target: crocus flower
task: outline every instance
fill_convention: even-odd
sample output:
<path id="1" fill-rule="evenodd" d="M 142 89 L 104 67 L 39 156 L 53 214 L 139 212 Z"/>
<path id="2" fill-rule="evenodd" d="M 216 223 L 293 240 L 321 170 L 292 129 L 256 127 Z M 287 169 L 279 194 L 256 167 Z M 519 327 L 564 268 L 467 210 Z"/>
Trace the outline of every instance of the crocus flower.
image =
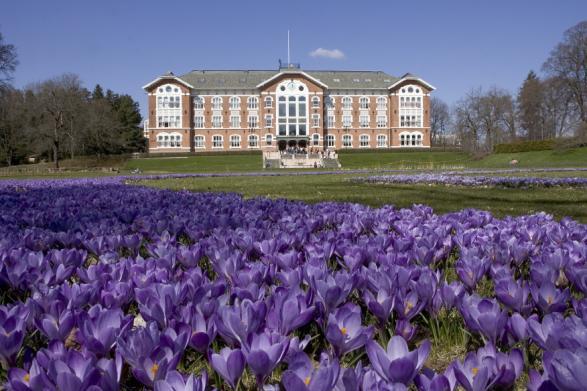
<path id="1" fill-rule="evenodd" d="M 505 326 L 507 322 L 507 314 L 503 311 L 495 300 L 481 299 L 477 294 L 469 295 L 465 295 L 459 307 L 460 312 L 463 317 L 466 324 L 471 330 L 478 332 L 488 340 L 493 343 L 502 335 L 505 330 Z"/>
<path id="2" fill-rule="evenodd" d="M 220 315 L 217 324 L 219 334 L 230 344 L 238 343 L 242 346 L 246 345 L 248 336 L 252 333 L 259 331 L 264 321 L 267 311 L 267 307 L 264 301 L 253 302 L 248 299 L 240 301 L 236 300 L 233 306 L 225 306 L 220 309 Z"/>
<path id="3" fill-rule="evenodd" d="M 371 340 L 367 342 L 366 349 L 369 359 L 373 368 L 377 373 L 382 378 L 391 383 L 400 383 L 407 385 L 416 375 L 423 365 L 429 353 L 431 345 L 428 340 L 424 341 L 417 350 L 409 351 L 406 341 L 400 336 L 393 336 L 389 342 L 386 351 L 377 343 Z"/>
<path id="4" fill-rule="evenodd" d="M 283 288 L 277 288 L 272 296 L 272 301 L 271 306 L 267 314 L 267 328 L 277 331 L 284 335 L 288 335 L 291 332 L 309 323 L 314 317 L 316 310 L 315 306 L 309 305 L 309 295 L 302 292 Z"/>
<path id="5" fill-rule="evenodd" d="M 421 374 L 419 374 L 415 377 L 414 381 L 419 391 L 452 391 L 452 388 L 448 378 L 442 374 L 438 374 L 428 368 L 424 368 Z"/>
<path id="6" fill-rule="evenodd" d="M 544 352 L 543 360 L 545 373 L 547 373 L 549 379 L 559 390 L 578 391 L 587 389 L 587 348 L 581 347 L 574 351 L 561 349 L 553 351 Z"/>
<path id="7" fill-rule="evenodd" d="M 564 312 L 567 307 L 567 302 L 570 296 L 568 289 L 561 291 L 554 286 L 554 284 L 547 282 L 543 282 L 540 286 L 532 285 L 530 289 L 533 300 L 543 313 L 560 312 Z"/>
<path id="8" fill-rule="evenodd" d="M 258 384 L 262 384 L 263 381 L 281 361 L 286 353 L 290 341 L 285 337 L 276 333 L 267 332 L 263 332 L 259 334 L 251 334 L 248 339 L 248 342 L 245 346 L 243 351 L 248 365 L 256 376 Z"/>
<path id="9" fill-rule="evenodd" d="M 528 315 L 532 311 L 532 306 L 528 299 L 530 292 L 528 285 L 524 281 L 518 282 L 510 278 L 505 278 L 497 281 L 495 285 L 495 295 L 497 299 L 511 310 Z"/>
<path id="10" fill-rule="evenodd" d="M 297 354 L 288 364 L 288 370 L 283 373 L 281 381 L 287 391 L 328 391 L 332 390 L 338 381 L 340 369 L 339 362 L 335 359 L 330 359 L 327 355 L 322 354 L 319 364 L 315 367 L 312 362 L 306 354 L 302 352 Z"/>
<path id="11" fill-rule="evenodd" d="M 245 360 L 243 353 L 240 349 L 223 348 L 219 354 L 215 353 L 211 353 L 210 362 L 215 371 L 234 389 L 236 389 L 236 385 L 244 370 Z"/>
<path id="12" fill-rule="evenodd" d="M 22 345 L 26 331 L 26 324 L 29 313 L 29 309 L 24 304 L 18 304 L 11 307 L 4 306 L 0 306 L 0 364 L 5 368 L 14 363 L 16 356 Z"/>
<path id="13" fill-rule="evenodd" d="M 456 263 L 455 268 L 456 272 L 460 279 L 464 284 L 470 291 L 474 290 L 477 284 L 481 279 L 487 271 L 489 263 L 485 260 L 474 257 L 464 257 L 462 255 Z"/>
<path id="14" fill-rule="evenodd" d="M 207 319 L 199 312 L 196 311 L 193 315 L 191 321 L 191 325 L 192 329 L 189 341 L 189 346 L 201 353 L 206 353 L 210 345 L 216 336 L 216 329 L 215 316 Z"/>
<path id="15" fill-rule="evenodd" d="M 169 371 L 166 375 L 165 379 L 155 381 L 154 386 L 154 391 L 205 391 L 207 382 L 207 374 L 204 370 L 200 377 L 196 377 L 192 373 L 186 380 L 183 375 L 176 371 Z"/>
<path id="16" fill-rule="evenodd" d="M 106 356 L 115 343 L 118 336 L 132 325 L 132 316 L 124 316 L 123 312 L 118 308 L 114 309 L 104 309 L 98 304 L 89 309 L 87 313 L 83 312 L 80 316 L 79 321 L 78 339 L 82 344 L 84 348 L 100 356 Z"/>
<path id="17" fill-rule="evenodd" d="M 327 339 L 332 345 L 337 356 L 340 357 L 347 353 L 359 348 L 363 346 L 371 336 L 373 332 L 372 327 L 363 327 L 361 324 L 361 312 L 359 307 L 351 303 L 347 303 L 331 314 L 328 319 L 328 323 L 325 334 Z"/>

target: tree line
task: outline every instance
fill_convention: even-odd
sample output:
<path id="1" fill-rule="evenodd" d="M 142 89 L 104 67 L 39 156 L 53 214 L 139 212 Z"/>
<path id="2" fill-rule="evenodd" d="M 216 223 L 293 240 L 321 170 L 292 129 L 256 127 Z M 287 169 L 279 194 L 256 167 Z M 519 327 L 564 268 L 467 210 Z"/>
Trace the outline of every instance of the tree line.
<path id="1" fill-rule="evenodd" d="M 5 43 L 0 33 L 0 165 L 12 165 L 21 163 L 31 156 L 52 160 L 58 169 L 60 159 L 91 155 L 100 157 L 104 155 L 143 151 L 146 145 L 140 125 L 142 120 L 138 104 L 128 95 L 115 93 L 108 89 L 105 93 L 100 85 L 96 85 L 92 92 L 84 88 L 81 79 L 75 74 L 66 74 L 18 89 L 11 85 L 11 76 L 18 64 L 15 47 Z"/>
<path id="2" fill-rule="evenodd" d="M 475 88 L 470 91 L 451 108 L 444 102 L 436 97 L 432 97 L 430 108 L 431 134 L 433 145 L 459 144 L 469 152 L 490 152 L 496 144 L 525 140 L 534 141 L 552 139 L 574 138 L 577 145 L 587 143 L 587 21 L 582 21 L 566 31 L 562 40 L 552 51 L 542 67 L 543 77 L 538 76 L 533 70 L 529 72 L 518 92 L 515 96 L 506 90 L 495 87 L 487 89 Z"/>

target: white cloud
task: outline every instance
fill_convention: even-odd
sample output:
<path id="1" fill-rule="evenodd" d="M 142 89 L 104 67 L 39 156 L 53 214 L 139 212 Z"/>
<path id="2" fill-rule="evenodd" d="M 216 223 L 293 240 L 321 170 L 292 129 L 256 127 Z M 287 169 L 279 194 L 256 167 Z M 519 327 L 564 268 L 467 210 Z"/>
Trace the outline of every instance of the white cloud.
<path id="1" fill-rule="evenodd" d="M 337 49 L 330 49 L 318 48 L 313 51 L 309 53 L 311 57 L 321 57 L 333 59 L 337 59 L 337 60 L 345 58 L 345 55 L 341 50 Z"/>

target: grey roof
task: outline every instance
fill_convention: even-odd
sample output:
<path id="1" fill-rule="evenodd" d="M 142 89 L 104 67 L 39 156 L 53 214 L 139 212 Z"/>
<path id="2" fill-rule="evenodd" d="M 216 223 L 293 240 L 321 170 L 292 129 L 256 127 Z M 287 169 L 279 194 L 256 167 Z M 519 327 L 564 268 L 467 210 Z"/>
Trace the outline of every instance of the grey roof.
<path id="1" fill-rule="evenodd" d="M 269 79 L 281 71 L 275 70 L 194 70 L 184 75 L 178 77 L 191 85 L 195 88 L 193 89 L 214 90 L 255 89 L 260 83 Z M 329 90 L 344 89 L 385 89 L 398 80 L 398 78 L 379 71 L 349 71 L 297 70 L 294 71 L 300 71 L 305 73 L 327 85 Z M 291 69 L 284 69 L 283 72 L 291 72 Z"/>

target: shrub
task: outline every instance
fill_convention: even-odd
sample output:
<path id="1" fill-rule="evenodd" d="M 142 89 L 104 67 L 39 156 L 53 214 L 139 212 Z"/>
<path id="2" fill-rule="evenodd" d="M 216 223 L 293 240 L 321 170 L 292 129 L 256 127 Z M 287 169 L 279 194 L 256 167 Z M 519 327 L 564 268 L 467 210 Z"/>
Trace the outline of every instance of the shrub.
<path id="1" fill-rule="evenodd" d="M 532 141 L 522 141 L 511 143 L 498 144 L 494 146 L 494 153 L 507 153 L 526 152 L 533 151 L 552 150 L 555 145 L 555 140 L 551 139 L 546 140 Z"/>

